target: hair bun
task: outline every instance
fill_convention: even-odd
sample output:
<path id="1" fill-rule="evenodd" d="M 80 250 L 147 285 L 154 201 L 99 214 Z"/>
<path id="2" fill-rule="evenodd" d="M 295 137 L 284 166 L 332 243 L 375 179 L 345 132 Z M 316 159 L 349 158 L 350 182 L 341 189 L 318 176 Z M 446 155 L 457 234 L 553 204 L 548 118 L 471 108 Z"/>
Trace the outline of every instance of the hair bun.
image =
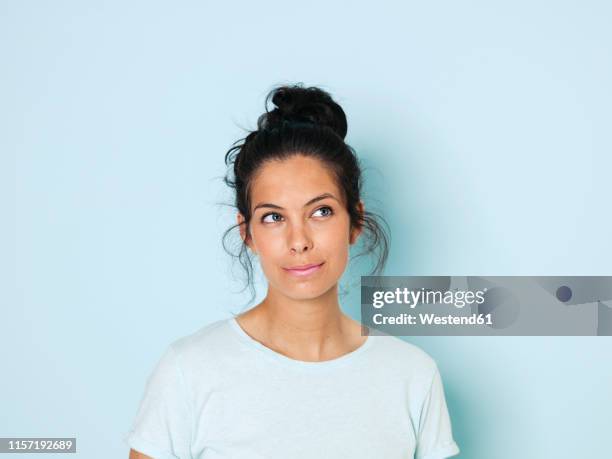
<path id="1" fill-rule="evenodd" d="M 317 87 L 304 87 L 300 84 L 289 86 L 283 86 L 273 89 L 266 98 L 266 113 L 260 116 L 257 123 L 260 130 L 278 127 L 290 122 L 307 123 L 312 123 L 319 126 L 326 126 L 333 130 L 340 138 L 344 139 L 347 132 L 347 120 L 343 109 L 332 98 L 329 93 Z M 275 107 L 272 111 L 267 111 L 270 98 Z"/>

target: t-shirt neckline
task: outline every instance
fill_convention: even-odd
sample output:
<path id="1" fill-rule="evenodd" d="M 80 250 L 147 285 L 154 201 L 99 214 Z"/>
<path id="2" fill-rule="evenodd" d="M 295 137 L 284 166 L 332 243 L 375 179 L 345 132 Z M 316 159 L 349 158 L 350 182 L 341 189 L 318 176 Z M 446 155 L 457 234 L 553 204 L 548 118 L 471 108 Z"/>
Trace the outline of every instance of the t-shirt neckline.
<path id="1" fill-rule="evenodd" d="M 271 349 L 253 338 L 240 326 L 235 317 L 232 317 L 227 320 L 231 328 L 243 342 L 265 354 L 280 363 L 289 366 L 297 368 L 314 370 L 330 368 L 343 365 L 353 360 L 366 351 L 373 343 L 372 335 L 368 335 L 364 343 L 354 350 L 336 358 L 322 361 L 304 361 L 291 358 Z"/>

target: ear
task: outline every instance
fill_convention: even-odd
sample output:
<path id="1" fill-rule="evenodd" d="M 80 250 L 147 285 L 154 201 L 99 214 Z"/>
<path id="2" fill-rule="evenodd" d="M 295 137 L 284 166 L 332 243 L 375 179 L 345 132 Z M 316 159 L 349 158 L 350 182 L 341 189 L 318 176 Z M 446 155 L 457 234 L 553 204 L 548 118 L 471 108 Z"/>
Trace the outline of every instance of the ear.
<path id="1" fill-rule="evenodd" d="M 349 243 L 352 245 L 355 243 L 362 232 L 363 231 L 363 227 L 359 228 L 353 228 L 350 237 Z M 357 205 L 358 213 L 363 214 L 365 211 L 365 207 L 361 199 Z"/>
<path id="2" fill-rule="evenodd" d="M 238 212 L 237 217 L 237 222 L 239 226 L 239 229 L 241 238 L 250 249 L 256 254 L 256 252 L 253 248 L 252 246 L 252 242 L 250 238 L 247 238 L 247 229 L 245 224 L 242 224 L 245 220 L 243 216 L 240 212 Z"/>

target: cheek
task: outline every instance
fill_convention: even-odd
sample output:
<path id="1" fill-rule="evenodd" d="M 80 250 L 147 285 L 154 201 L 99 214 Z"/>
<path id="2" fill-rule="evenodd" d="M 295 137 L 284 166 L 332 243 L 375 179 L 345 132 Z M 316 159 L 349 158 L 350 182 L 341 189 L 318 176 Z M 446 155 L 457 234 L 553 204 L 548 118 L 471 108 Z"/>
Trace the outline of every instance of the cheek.
<path id="1" fill-rule="evenodd" d="M 330 256 L 332 264 L 332 268 L 336 271 L 340 272 L 344 271 L 348 261 L 349 252 L 346 243 L 345 245 L 337 246 L 337 248 Z"/>
<path id="2" fill-rule="evenodd" d="M 265 237 L 259 239 L 257 245 L 259 257 L 262 263 L 270 263 L 275 261 L 283 256 L 283 245 L 280 237 Z"/>
<path id="3" fill-rule="evenodd" d="M 334 231 L 331 231 L 323 236 L 319 242 L 319 245 L 332 269 L 342 271 L 347 264 L 349 252 L 349 247 L 348 230 L 345 231 L 343 227 L 341 227 Z"/>
<path id="4" fill-rule="evenodd" d="M 276 271 L 287 261 L 286 246 L 284 245 L 282 237 L 264 232 L 254 233 L 254 240 L 256 241 L 257 253 L 257 257 L 262 270 L 268 279 L 269 278 L 275 275 Z"/>

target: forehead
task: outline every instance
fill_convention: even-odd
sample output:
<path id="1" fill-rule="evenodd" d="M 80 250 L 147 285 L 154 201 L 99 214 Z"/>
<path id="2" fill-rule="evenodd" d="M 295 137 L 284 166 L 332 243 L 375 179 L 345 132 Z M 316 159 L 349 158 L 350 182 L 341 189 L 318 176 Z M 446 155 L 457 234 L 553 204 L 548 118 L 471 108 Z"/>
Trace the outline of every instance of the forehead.
<path id="1" fill-rule="evenodd" d="M 301 207 L 309 199 L 324 192 L 328 192 L 341 199 L 340 191 L 331 170 L 320 161 L 316 159 L 299 155 L 287 159 L 269 162 L 263 165 L 255 176 L 250 188 L 251 202 L 255 205 L 260 202 L 284 203 L 289 206 L 293 205 Z"/>

